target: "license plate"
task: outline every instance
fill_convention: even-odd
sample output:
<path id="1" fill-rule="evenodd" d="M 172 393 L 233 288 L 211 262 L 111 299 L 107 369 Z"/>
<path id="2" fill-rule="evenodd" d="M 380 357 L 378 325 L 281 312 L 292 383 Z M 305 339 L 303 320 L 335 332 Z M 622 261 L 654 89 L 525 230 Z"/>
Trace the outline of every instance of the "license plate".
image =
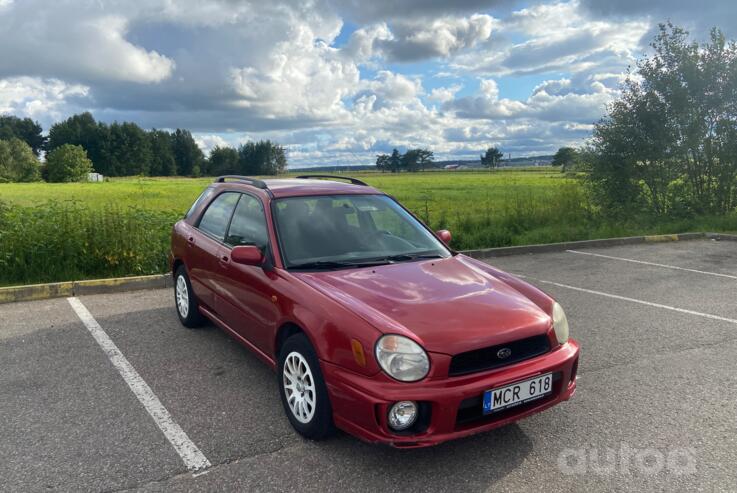
<path id="1" fill-rule="evenodd" d="M 502 387 L 485 391 L 483 398 L 483 410 L 484 414 L 488 414 L 496 412 L 529 402 L 543 397 L 550 394 L 553 389 L 553 381 L 552 372 Z"/>

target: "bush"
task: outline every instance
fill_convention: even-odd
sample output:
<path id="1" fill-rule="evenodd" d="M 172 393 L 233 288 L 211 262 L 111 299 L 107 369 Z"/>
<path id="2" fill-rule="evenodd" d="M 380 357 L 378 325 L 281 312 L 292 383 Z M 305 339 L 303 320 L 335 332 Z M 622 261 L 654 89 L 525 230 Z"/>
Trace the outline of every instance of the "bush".
<path id="1" fill-rule="evenodd" d="M 47 157 L 47 165 L 48 181 L 53 182 L 74 182 L 87 181 L 88 173 L 93 172 L 92 162 L 90 161 L 84 148 L 80 146 L 65 144 L 51 151 Z"/>
<path id="2" fill-rule="evenodd" d="M 0 182 L 27 182 L 40 181 L 41 177 L 40 168 L 40 164 L 31 147 L 23 141 L 17 138 L 12 138 L 8 140 L 0 140 Z"/>
<path id="3" fill-rule="evenodd" d="M 63 281 L 83 279 L 152 274 L 166 272 L 171 227 L 182 215 L 177 212 L 154 211 L 136 207 L 122 208 L 109 206 L 94 210 L 74 202 L 47 202 L 34 207 L 9 206 L 0 201 L 0 285 Z"/>
<path id="4" fill-rule="evenodd" d="M 637 62 L 635 71 L 625 79 L 618 98 L 608 106 L 608 114 L 594 126 L 589 153 L 591 169 L 589 180 L 594 200 L 608 213 L 622 217 L 647 211 L 663 217 L 731 214 L 737 209 L 737 107 L 734 103 L 737 96 L 737 43 L 728 41 L 719 29 L 712 30 L 709 41 L 700 44 L 690 40 L 687 32 L 677 26 L 663 24 L 651 45 L 652 53 Z"/>

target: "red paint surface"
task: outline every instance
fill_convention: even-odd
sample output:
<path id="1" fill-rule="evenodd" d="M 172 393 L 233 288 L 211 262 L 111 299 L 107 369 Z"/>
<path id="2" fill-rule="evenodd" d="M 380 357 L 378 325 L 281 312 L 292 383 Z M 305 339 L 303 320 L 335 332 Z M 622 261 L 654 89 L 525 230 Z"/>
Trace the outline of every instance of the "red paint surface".
<path id="1" fill-rule="evenodd" d="M 330 395 L 336 426 L 363 439 L 407 447 L 426 446 L 504 425 L 557 404 L 573 395 L 576 385 L 572 373 L 580 350 L 574 340 L 561 345 L 555 340 L 550 316 L 553 300 L 539 289 L 484 263 L 459 254 L 446 258 L 344 270 L 309 272 L 289 272 L 282 267 L 271 211 L 273 199 L 300 195 L 381 194 L 374 188 L 326 181 L 285 179 L 266 181 L 272 193 L 236 182 L 213 185 L 217 191 L 186 219 L 178 222 L 172 232 L 171 265 L 184 263 L 204 314 L 274 368 L 281 331 L 299 329 L 309 337 L 319 357 Z M 247 192 L 263 202 L 272 249 L 271 265 L 261 265 L 253 251 L 236 251 L 199 231 L 194 225 L 210 201 L 223 191 Z M 469 424 L 456 425 L 456 416 L 462 400 L 482 396 L 483 391 L 547 372 L 558 373 L 553 395 L 498 416 L 481 418 Z M 463 376 L 447 377 L 451 355 L 547 333 L 552 348 L 551 352 L 513 365 Z M 381 372 L 372 351 L 380 335 L 395 332 L 412 338 L 426 349 L 432 363 L 429 375 L 417 383 L 400 383 Z M 386 425 L 387 407 L 399 399 L 427 402 L 431 410 L 429 427 L 421 433 L 406 435 L 392 433 Z M 366 350 L 366 363 L 363 367 L 355 361 L 350 340 L 358 340 Z M 450 237 L 438 232 L 441 241 Z"/>

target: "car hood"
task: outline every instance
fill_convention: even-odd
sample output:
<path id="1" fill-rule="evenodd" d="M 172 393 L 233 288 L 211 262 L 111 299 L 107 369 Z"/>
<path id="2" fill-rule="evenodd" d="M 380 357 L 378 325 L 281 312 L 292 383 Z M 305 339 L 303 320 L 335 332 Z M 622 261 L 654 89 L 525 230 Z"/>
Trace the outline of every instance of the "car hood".
<path id="1" fill-rule="evenodd" d="M 459 255 L 450 258 L 398 263 L 381 266 L 346 270 L 294 273 L 296 277 L 353 311 L 384 333 L 413 334 L 428 351 L 453 354 L 546 333 L 551 325 L 550 317 L 528 298 L 501 280 L 475 266 Z"/>

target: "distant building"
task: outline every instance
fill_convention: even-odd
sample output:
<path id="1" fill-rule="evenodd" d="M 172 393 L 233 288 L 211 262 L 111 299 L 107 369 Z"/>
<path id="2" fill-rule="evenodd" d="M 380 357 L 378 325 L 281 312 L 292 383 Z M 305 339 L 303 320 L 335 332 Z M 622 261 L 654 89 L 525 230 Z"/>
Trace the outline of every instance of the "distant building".
<path id="1" fill-rule="evenodd" d="M 88 173 L 88 182 L 102 182 L 104 181 L 104 177 L 102 174 L 93 172 L 94 173 Z"/>
<path id="2" fill-rule="evenodd" d="M 451 164 L 444 166 L 444 169 L 447 170 L 454 170 L 459 168 L 461 166 L 458 164 Z"/>

